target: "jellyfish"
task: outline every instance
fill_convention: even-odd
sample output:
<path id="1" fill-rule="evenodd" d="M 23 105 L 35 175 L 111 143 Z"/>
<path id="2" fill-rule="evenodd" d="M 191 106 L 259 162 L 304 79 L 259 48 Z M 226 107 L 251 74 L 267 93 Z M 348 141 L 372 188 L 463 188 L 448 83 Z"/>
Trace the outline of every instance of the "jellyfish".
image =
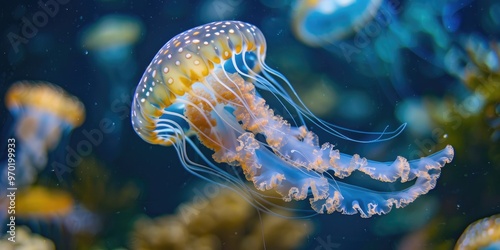
<path id="1" fill-rule="evenodd" d="M 491 249 L 491 250 L 500 248 L 500 213 L 492 216 L 478 220 L 468 226 L 464 231 L 457 242 L 455 246 L 455 250 L 482 249 Z"/>
<path id="2" fill-rule="evenodd" d="M 73 129 L 81 125 L 84 122 L 85 112 L 83 104 L 75 97 L 68 94 L 61 88 L 47 82 L 36 82 L 22 81 L 13 84 L 7 92 L 5 98 L 6 105 L 14 118 L 14 123 L 9 133 L 15 140 L 15 183 L 17 187 L 29 185 L 33 183 L 38 173 L 43 170 L 47 163 L 49 153 L 57 148 L 60 142 L 66 140 Z M 8 168 L 6 162 L 4 162 L 2 172 L 2 178 L 0 182 L 2 186 L 6 186 Z"/>
<path id="3" fill-rule="evenodd" d="M 67 234 L 73 235 L 89 233 L 93 234 L 101 228 L 99 217 L 73 198 L 69 192 L 53 188 L 49 188 L 42 186 L 34 185 L 20 190 L 16 195 L 15 211 L 16 221 L 16 227 L 20 225 L 27 226 L 32 229 L 34 233 L 40 233 L 54 241 L 58 248 L 63 248 L 74 239 Z M 11 215 L 8 211 L 9 197 L 2 197 L 0 200 L 0 220 L 2 223 L 1 229 L 5 232 L 9 230 L 8 219 Z"/>
<path id="4" fill-rule="evenodd" d="M 455 151 L 449 146 L 429 156 L 409 161 L 399 155 L 394 162 L 380 162 L 369 160 L 357 154 L 350 155 L 342 153 L 329 142 L 320 143 L 319 137 L 309 128 L 313 126 L 317 131 L 349 141 L 368 143 L 386 141 L 401 133 L 404 124 L 394 131 L 364 132 L 341 127 L 316 117 L 303 103 L 285 76 L 265 64 L 266 42 L 260 30 L 253 25 L 238 21 L 222 21 L 205 24 L 180 33 L 165 44 L 158 52 L 146 70 L 137 87 L 132 104 L 131 121 L 136 133 L 148 143 L 174 147 L 184 168 L 195 175 L 241 193 L 242 197 L 264 211 L 269 212 L 260 191 L 274 190 L 277 196 L 287 202 L 309 199 L 312 214 L 339 212 L 345 214 L 359 214 L 363 217 L 388 213 L 392 207 L 403 207 L 435 187 L 443 166 L 451 161 Z M 348 183 L 349 176 L 354 172 L 359 172 L 379 182 L 401 182 L 407 185 L 400 190 L 392 191 L 372 190 L 360 184 Z M 245 187 L 243 176 L 254 184 L 254 189 Z M 279 106 L 271 110 L 269 99 Z M 212 152 L 211 158 L 205 155 L 208 150 Z M 195 142 L 194 135 L 200 143 Z M 281 116 L 274 111 L 280 111 Z"/>
<path id="5" fill-rule="evenodd" d="M 382 4 L 382 0 L 364 0 L 358 1 L 354 0 L 342 1 L 336 1 L 320 0 L 318 1 L 297 1 L 292 12 L 292 22 L 295 35 L 301 41 L 306 44 L 314 47 L 327 45 L 332 43 L 332 41 L 337 41 L 345 38 L 364 26 L 368 22 L 372 20 Z"/>
<path id="6" fill-rule="evenodd" d="M 320 0 L 318 1 L 297 1 L 292 10 L 292 25 L 295 36 L 303 43 L 312 47 L 321 47 L 334 54 L 336 59 L 349 64 L 353 63 L 359 72 L 367 76 L 390 80 L 393 88 L 387 88 L 386 81 L 382 81 L 382 86 L 389 98 L 394 99 L 393 92 L 402 97 L 409 97 L 415 94 L 408 81 L 407 73 L 411 72 L 405 64 L 408 59 L 406 51 L 422 59 L 414 62 L 426 68 L 423 72 L 429 78 L 435 78 L 445 73 L 443 59 L 453 40 L 448 31 L 442 23 L 441 16 L 448 23 L 459 24 L 460 16 L 454 13 L 457 9 L 449 0 L 436 1 L 432 4 L 424 4 L 414 1 L 408 1 L 402 8 L 400 0 L 360 0 L 334 1 Z M 442 12 L 447 6 L 449 10 L 447 14 Z"/>
<path id="7" fill-rule="evenodd" d="M 128 108 L 126 112 L 120 111 L 128 104 L 135 81 L 134 77 L 138 73 L 133 51 L 135 45 L 140 39 L 141 35 L 144 30 L 144 26 L 140 19 L 132 16 L 126 15 L 111 14 L 101 18 L 93 24 L 85 28 L 82 32 L 80 43 L 85 52 L 88 53 L 101 76 L 99 81 L 103 83 L 95 87 L 103 86 L 101 93 L 109 93 L 107 98 L 102 98 L 103 102 L 97 103 L 105 107 L 108 107 L 100 117 L 106 117 L 113 121 L 113 130 L 110 135 L 111 137 L 118 138 L 122 137 L 123 122 L 128 114 Z M 102 149 L 106 150 L 105 156 L 111 159 L 117 158 L 121 148 L 120 140 L 104 140 Z M 126 104 L 121 100 L 126 100 Z"/>
<path id="8" fill-rule="evenodd" d="M 401 48 L 400 35 L 394 35 L 402 29 L 397 28 L 394 33 L 389 31 L 398 25 L 396 21 L 398 11 L 397 6 L 392 6 L 390 1 L 374 0 L 331 1 L 321 0 L 319 1 L 297 1 L 292 8 L 292 25 L 294 33 L 298 40 L 311 47 L 321 47 L 332 53 L 337 60 L 347 61 L 349 66 L 353 61 L 356 68 L 365 75 L 371 77 L 386 78 L 390 79 L 394 89 L 399 96 L 406 96 L 411 92 L 407 87 L 402 58 L 399 52 Z M 381 85 L 389 98 L 393 98 L 386 84 Z"/>

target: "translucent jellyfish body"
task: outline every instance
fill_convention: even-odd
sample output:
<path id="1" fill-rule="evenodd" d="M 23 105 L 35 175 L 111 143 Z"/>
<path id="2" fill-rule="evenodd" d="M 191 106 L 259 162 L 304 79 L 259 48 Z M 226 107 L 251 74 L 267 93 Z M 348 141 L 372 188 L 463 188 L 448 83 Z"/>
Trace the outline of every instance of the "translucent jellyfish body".
<path id="1" fill-rule="evenodd" d="M 237 21 L 225 21 L 210 23 L 188 30 L 171 39 L 159 51 L 146 70 L 136 89 L 131 112 L 132 124 L 137 134 L 149 143 L 175 147 L 183 167 L 195 175 L 239 191 L 249 201 L 265 211 L 264 200 L 261 193 L 247 187 L 238 171 L 259 190 L 275 190 L 278 196 L 286 201 L 309 199 L 312 208 L 318 213 L 332 213 L 336 211 L 346 214 L 360 213 L 362 217 L 388 213 L 393 206 L 402 207 L 434 188 L 443 166 L 452 160 L 454 153 L 451 145 L 427 157 L 409 161 L 400 156 L 393 162 L 375 162 L 359 156 L 343 154 L 328 142 L 321 144 L 319 137 L 307 128 L 311 126 L 325 133 L 342 139 L 360 142 L 371 142 L 389 140 L 401 132 L 401 128 L 390 132 L 362 132 L 340 127 L 318 118 L 304 105 L 285 77 L 265 64 L 266 42 L 261 30 L 250 24 Z M 380 192 L 342 181 L 356 171 L 363 173 L 375 180 L 382 182 L 409 182 L 406 188 L 390 192 Z M 195 135 L 202 144 L 213 152 L 211 160 L 193 140 L 189 135 Z M 371 141 L 359 141 L 347 136 L 347 132 L 372 137 Z M 279 105 L 274 110 L 266 103 L 271 99 Z M 289 122 L 274 112 L 278 109 L 282 116 L 290 117 Z M 259 92 L 266 93 L 266 101 Z"/>
<path id="2" fill-rule="evenodd" d="M 7 92 L 5 98 L 6 105 L 8 109 L 14 117 L 13 131 L 10 133 L 16 141 L 15 146 L 16 185 L 22 186 L 31 184 L 34 180 L 37 174 L 46 166 L 49 152 L 55 149 L 61 140 L 64 141 L 73 129 L 81 125 L 84 122 L 85 112 L 83 104 L 75 97 L 68 94 L 61 88 L 46 82 L 18 82 L 13 84 Z M 7 168 L 7 163 L 2 164 L 2 182 L 6 182 Z"/>
<path id="3" fill-rule="evenodd" d="M 385 91 L 392 100 L 394 94 L 403 97 L 413 96 L 418 85 L 411 86 L 409 79 L 416 65 L 426 69 L 421 71 L 425 77 L 433 79 L 445 73 L 444 66 L 444 58 L 453 41 L 452 37 L 443 24 L 443 19 L 449 23 L 459 23 L 460 15 L 453 15 L 453 22 L 449 14 L 444 13 L 443 9 L 455 10 L 456 6 L 448 1 L 437 1 L 430 4 L 413 1 L 406 2 L 386 0 L 348 0 L 320 1 L 298 1 L 292 10 L 292 24 L 295 35 L 298 40 L 310 46 L 323 48 L 333 53 L 336 59 L 347 67 L 354 68 L 359 72 L 369 77 L 376 77 L 384 82 L 390 81 L 392 88 L 387 89 L 388 84 L 383 85 Z M 409 63 L 413 55 L 418 56 Z"/>
<path id="4" fill-rule="evenodd" d="M 361 28 L 374 18 L 383 0 L 320 0 L 318 1 L 297 1 L 293 8 L 292 17 L 293 26 L 295 34 L 299 40 L 311 46 L 322 46 L 331 45 L 334 41 L 338 41 L 347 37 Z"/>

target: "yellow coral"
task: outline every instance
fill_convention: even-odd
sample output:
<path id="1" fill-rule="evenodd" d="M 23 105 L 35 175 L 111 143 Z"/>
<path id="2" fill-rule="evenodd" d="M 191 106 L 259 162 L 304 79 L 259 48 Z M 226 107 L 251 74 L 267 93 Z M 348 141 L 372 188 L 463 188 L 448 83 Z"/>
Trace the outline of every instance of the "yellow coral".
<path id="1" fill-rule="evenodd" d="M 204 249 L 208 250 L 219 249 L 263 249 L 265 241 L 267 249 L 294 249 L 302 243 L 304 239 L 313 230 L 311 221 L 286 219 L 267 214 L 260 214 L 246 201 L 236 193 L 228 190 L 219 190 L 219 187 L 215 187 L 219 193 L 212 198 L 196 197 L 193 201 L 180 205 L 176 214 L 160 217 L 155 219 L 141 218 L 135 224 L 131 244 L 132 249 L 150 250 L 157 249 Z M 285 214 L 291 217 L 292 214 Z"/>
<path id="2" fill-rule="evenodd" d="M 0 249 L 7 250 L 23 249 L 24 250 L 55 250 L 55 246 L 52 241 L 37 234 L 31 233 L 30 229 L 26 227 L 16 227 L 16 234 L 15 243 L 8 240 L 9 234 L 0 240 Z"/>

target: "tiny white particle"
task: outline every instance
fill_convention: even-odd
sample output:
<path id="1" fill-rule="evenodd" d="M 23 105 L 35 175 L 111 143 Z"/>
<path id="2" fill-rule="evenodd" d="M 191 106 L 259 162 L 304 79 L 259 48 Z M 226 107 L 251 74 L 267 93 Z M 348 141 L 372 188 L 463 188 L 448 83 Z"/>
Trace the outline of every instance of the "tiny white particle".
<path id="1" fill-rule="evenodd" d="M 142 97 L 141 102 L 144 103 L 145 101 L 144 97 L 143 99 Z"/>
<path id="2" fill-rule="evenodd" d="M 168 73 L 169 72 L 169 68 L 168 67 L 164 67 L 163 70 L 164 73 Z"/>

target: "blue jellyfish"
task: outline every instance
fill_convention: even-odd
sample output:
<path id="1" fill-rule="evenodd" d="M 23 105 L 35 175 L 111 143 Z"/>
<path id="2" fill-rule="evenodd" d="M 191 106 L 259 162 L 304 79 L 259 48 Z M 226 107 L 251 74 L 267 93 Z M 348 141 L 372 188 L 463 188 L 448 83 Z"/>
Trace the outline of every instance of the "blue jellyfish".
<path id="1" fill-rule="evenodd" d="M 406 2 L 404 7 L 400 1 L 364 0 L 342 0 L 332 1 L 321 0 L 317 1 L 297 1 L 292 11 L 292 22 L 295 35 L 301 42 L 314 47 L 322 47 L 331 52 L 340 60 L 354 64 L 360 72 L 370 77 L 390 80 L 394 90 L 401 98 L 415 95 L 407 79 L 409 70 L 406 64 L 408 57 L 405 51 L 409 51 L 423 61 L 422 66 L 430 69 L 422 71 L 427 78 L 434 78 L 445 73 L 444 58 L 453 41 L 450 32 L 455 32 L 460 22 L 460 17 L 456 12 L 460 7 L 469 2 L 459 4 L 449 0 L 444 0 L 431 3 L 421 3 L 417 1 Z M 445 28 L 445 23 L 450 29 Z"/>

